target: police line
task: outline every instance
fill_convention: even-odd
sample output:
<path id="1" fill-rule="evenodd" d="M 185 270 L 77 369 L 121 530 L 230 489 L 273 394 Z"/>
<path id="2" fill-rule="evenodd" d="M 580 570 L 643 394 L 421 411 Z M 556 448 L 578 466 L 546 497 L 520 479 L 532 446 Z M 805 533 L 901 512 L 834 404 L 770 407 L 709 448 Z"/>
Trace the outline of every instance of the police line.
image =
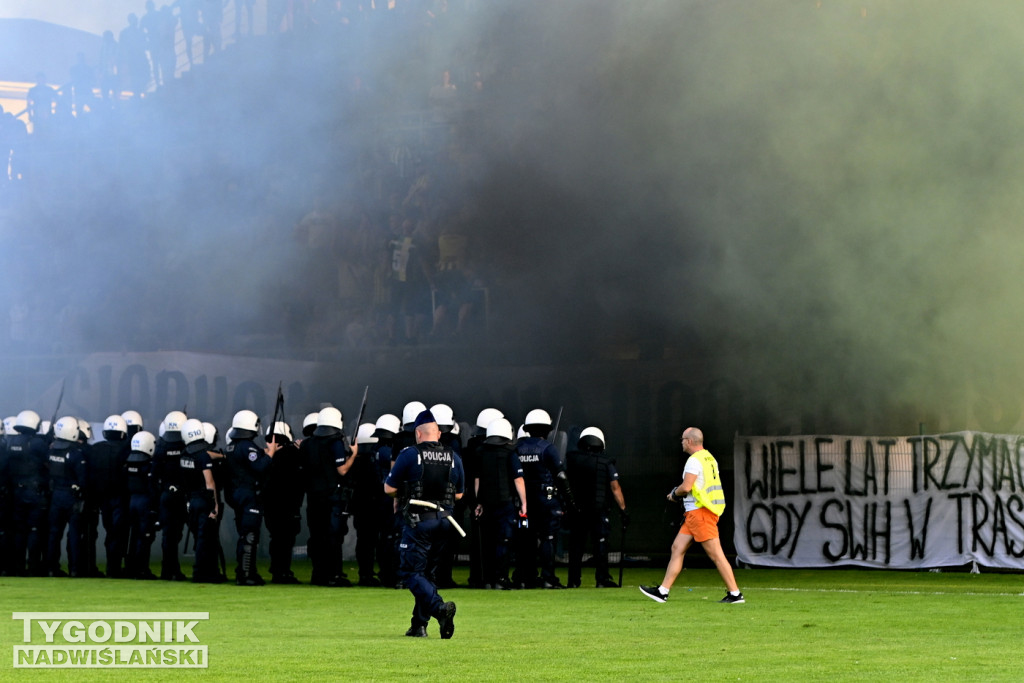
<path id="1" fill-rule="evenodd" d="M 861 566 L 894 569 L 912 569 L 960 566 L 974 562 L 991 568 L 1024 569 L 1024 436 L 967 431 L 946 434 L 891 437 L 825 435 L 737 437 L 734 446 L 734 538 L 738 561 L 754 565 L 787 567 Z"/>

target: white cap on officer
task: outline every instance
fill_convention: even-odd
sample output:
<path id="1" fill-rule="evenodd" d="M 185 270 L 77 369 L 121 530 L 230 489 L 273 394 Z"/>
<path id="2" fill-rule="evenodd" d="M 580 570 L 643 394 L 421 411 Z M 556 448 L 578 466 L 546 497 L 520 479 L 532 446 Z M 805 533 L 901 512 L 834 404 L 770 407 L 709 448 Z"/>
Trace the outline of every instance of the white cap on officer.
<path id="1" fill-rule="evenodd" d="M 603 431 L 596 427 L 586 427 L 580 434 L 578 442 L 578 447 L 582 449 L 599 450 L 604 450 L 606 443 Z"/>
<path id="2" fill-rule="evenodd" d="M 40 416 L 35 411 L 29 410 L 22 410 L 17 416 L 15 420 L 15 431 L 22 433 L 32 433 L 37 432 L 40 426 Z"/>
<path id="3" fill-rule="evenodd" d="M 495 408 L 485 408 L 477 415 L 476 426 L 482 430 L 486 430 L 491 421 L 504 417 L 504 414 L 499 410 Z"/>
<path id="4" fill-rule="evenodd" d="M 364 423 L 358 426 L 356 442 L 357 444 L 370 443 L 377 443 L 378 439 L 374 434 L 376 427 L 374 423 Z"/>
<path id="5" fill-rule="evenodd" d="M 150 433 L 146 431 L 140 431 L 133 436 L 131 442 L 131 450 L 141 452 L 151 456 L 155 453 L 155 437 Z"/>
<path id="6" fill-rule="evenodd" d="M 416 401 L 411 401 L 404 406 L 402 416 L 402 422 L 403 426 L 410 426 L 414 424 L 417 418 L 422 412 L 426 410 L 426 406 L 422 402 Z"/>
<path id="7" fill-rule="evenodd" d="M 79 426 L 78 419 L 72 416 L 65 416 L 58 419 L 54 425 L 54 435 L 56 438 L 68 441 L 77 441 L 79 437 Z"/>
<path id="8" fill-rule="evenodd" d="M 375 424 L 375 436 L 379 437 L 383 436 L 388 437 L 392 437 L 398 434 L 402 428 L 401 422 L 397 416 L 392 414 L 384 414 L 379 417 Z"/>
<path id="9" fill-rule="evenodd" d="M 485 443 L 494 444 L 503 444 L 510 443 L 513 438 L 513 429 L 510 422 L 502 417 L 494 420 L 488 425 L 486 433 Z"/>

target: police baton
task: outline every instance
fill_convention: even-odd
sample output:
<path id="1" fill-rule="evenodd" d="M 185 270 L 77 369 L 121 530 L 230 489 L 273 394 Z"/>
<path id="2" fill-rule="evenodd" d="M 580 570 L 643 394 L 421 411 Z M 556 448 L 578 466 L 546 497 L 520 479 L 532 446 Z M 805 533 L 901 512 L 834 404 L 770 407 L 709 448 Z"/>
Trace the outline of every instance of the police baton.
<path id="1" fill-rule="evenodd" d="M 420 506 L 439 511 L 442 511 L 442 508 L 433 502 L 416 499 L 410 499 L 409 504 Z M 466 537 L 466 532 L 456 520 L 451 515 L 443 518 L 448 520 L 455 530 L 459 533 L 461 537 Z"/>
<path id="2" fill-rule="evenodd" d="M 359 410 L 352 433 L 351 441 L 348 446 L 352 446 L 356 444 L 358 433 L 358 429 L 364 416 L 367 405 L 368 393 L 369 385 L 366 385 Z"/>

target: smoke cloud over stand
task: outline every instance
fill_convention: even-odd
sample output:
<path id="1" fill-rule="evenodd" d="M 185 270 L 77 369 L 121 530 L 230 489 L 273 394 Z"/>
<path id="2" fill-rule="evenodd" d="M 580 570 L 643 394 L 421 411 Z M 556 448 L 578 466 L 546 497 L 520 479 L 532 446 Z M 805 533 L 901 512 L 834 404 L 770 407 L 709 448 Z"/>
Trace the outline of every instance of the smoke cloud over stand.
<path id="1" fill-rule="evenodd" d="M 1021 332 L 1016 267 L 1024 248 L 1015 231 L 1022 211 L 1020 154 L 1024 63 L 1015 33 L 1024 11 L 1009 3 L 982 2 L 961 6 L 874 2 L 685 2 L 473 3 L 475 10 L 442 14 L 431 51 L 410 39 L 408 53 L 374 52 L 351 25 L 334 41 L 262 40 L 227 68 L 216 59 L 179 85 L 179 93 L 217 91 L 200 109 L 165 103 L 160 119 L 148 119 L 151 164 L 122 187 L 100 187 L 103 209 L 72 203 L 94 194 L 50 198 L 16 233 L 55 234 L 73 251 L 74 277 L 32 279 L 52 261 L 53 247 L 39 236 L 9 249 L 12 297 L 59 301 L 101 328 L 118 327 L 128 315 L 144 322 L 142 339 L 125 337 L 126 347 L 160 348 L 161 343 L 207 348 L 226 335 L 245 335 L 258 353 L 261 331 L 315 302 L 319 286 L 290 230 L 319 199 L 350 203 L 364 130 L 357 107 L 381 107 L 397 78 L 437 74 L 468 50 L 480 53 L 486 102 L 459 134 L 476 159 L 474 176 L 447 180 L 449 195 L 471 208 L 473 249 L 494 287 L 498 340 L 556 362 L 624 352 L 643 359 L 700 359 L 708 378 L 730 377 L 752 401 L 822 431 L 912 429 L 920 422 L 1001 431 L 1022 421 L 1015 343 Z M 344 93 L 354 73 L 361 74 L 370 94 L 358 103 Z M 146 292 L 163 295 L 164 308 L 131 309 Z M 253 211 L 257 198 L 271 210 Z"/>

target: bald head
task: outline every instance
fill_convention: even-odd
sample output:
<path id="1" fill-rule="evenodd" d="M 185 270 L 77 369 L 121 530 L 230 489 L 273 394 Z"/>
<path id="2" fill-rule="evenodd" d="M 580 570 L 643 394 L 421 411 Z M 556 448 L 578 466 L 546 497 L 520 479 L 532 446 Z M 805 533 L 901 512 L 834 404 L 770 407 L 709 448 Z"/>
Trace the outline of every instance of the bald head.
<path id="1" fill-rule="evenodd" d="M 431 442 L 439 441 L 441 433 L 437 422 L 427 422 L 415 427 L 415 435 L 416 443 Z"/>
<path id="2" fill-rule="evenodd" d="M 703 435 L 700 429 L 694 427 L 690 427 L 685 429 L 681 437 L 682 444 L 684 451 L 690 454 L 694 453 L 703 449 Z"/>

